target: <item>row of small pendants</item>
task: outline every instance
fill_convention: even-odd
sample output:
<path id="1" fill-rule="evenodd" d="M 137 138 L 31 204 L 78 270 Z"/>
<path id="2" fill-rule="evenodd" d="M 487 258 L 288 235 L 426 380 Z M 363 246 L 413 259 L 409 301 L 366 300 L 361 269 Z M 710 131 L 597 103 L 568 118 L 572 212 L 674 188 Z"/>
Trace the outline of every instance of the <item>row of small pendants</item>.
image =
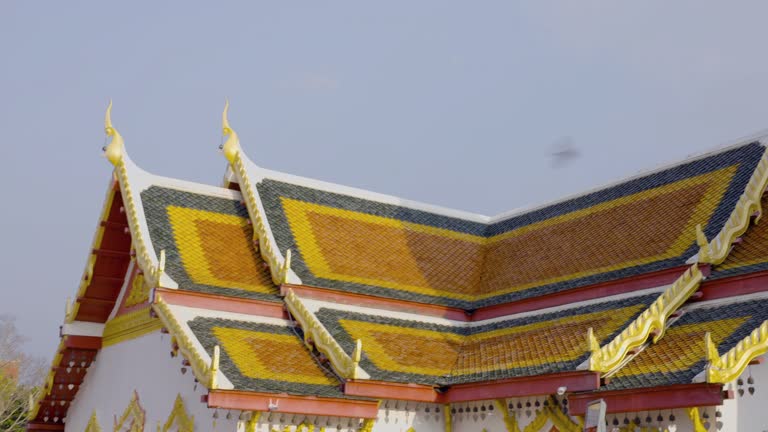
<path id="1" fill-rule="evenodd" d="M 281 432 L 288 428 L 294 431 L 299 432 L 309 432 L 310 424 L 314 432 L 318 432 L 322 429 L 331 429 L 340 432 L 354 432 L 360 429 L 363 423 L 362 419 L 353 418 L 310 416 L 297 414 L 264 412 L 259 420 L 260 427 L 268 431 L 277 430 Z M 218 410 L 214 410 L 212 417 L 214 421 L 221 418 L 228 420 L 236 419 L 244 422 L 250 419 L 251 413 L 244 411 L 241 412 L 228 410 L 223 414 Z M 299 431 L 298 426 L 302 426 L 300 431 Z"/>
<path id="2" fill-rule="evenodd" d="M 543 397 L 509 400 L 507 400 L 507 407 L 510 412 L 515 414 L 519 418 L 523 417 L 528 418 L 535 416 L 537 411 L 544 407 L 548 407 L 552 405 L 559 407 L 564 413 L 568 414 L 568 400 L 566 396 L 558 397 L 541 396 Z"/>
<path id="3" fill-rule="evenodd" d="M 50 401 L 47 404 L 40 406 L 43 413 L 43 421 L 46 423 L 50 422 L 57 423 L 65 423 L 66 419 L 65 414 L 67 410 L 63 408 L 68 405 L 69 401 L 64 399 L 56 400 L 53 392 L 50 397 Z M 66 374 L 69 375 L 74 372 L 75 376 L 80 376 L 82 369 L 88 369 L 95 361 L 94 357 L 89 359 L 87 355 L 78 355 L 72 352 L 69 356 L 65 369 Z M 70 392 L 78 385 L 74 379 L 70 383 L 62 382 L 55 384 L 59 391 L 64 391 L 65 386 Z"/>
<path id="4" fill-rule="evenodd" d="M 427 422 L 440 422 L 443 418 L 442 408 L 441 405 L 391 400 L 384 400 L 382 404 L 376 421 L 382 421 L 387 424 L 399 424 L 402 420 L 403 424 L 408 424 L 412 421 L 416 423 Z"/>
<path id="5" fill-rule="evenodd" d="M 746 392 L 751 396 L 755 394 L 756 390 L 755 380 L 752 376 L 751 371 L 751 365 L 748 368 L 748 376 L 745 381 L 744 376 L 739 377 L 736 381 L 737 387 L 737 392 L 740 397 L 744 397 Z"/>
<path id="6" fill-rule="evenodd" d="M 608 430 L 617 430 L 621 427 L 633 425 L 639 427 L 657 427 L 662 430 L 665 428 L 672 429 L 676 428 L 677 416 L 672 409 L 668 411 L 658 411 L 654 412 L 650 411 L 644 413 L 617 414 L 613 415 L 609 414 L 606 418 L 609 427 Z M 708 431 L 713 424 L 719 432 L 723 426 L 721 419 L 722 415 L 718 408 L 714 411 L 714 420 L 706 407 L 701 415 L 705 427 Z"/>

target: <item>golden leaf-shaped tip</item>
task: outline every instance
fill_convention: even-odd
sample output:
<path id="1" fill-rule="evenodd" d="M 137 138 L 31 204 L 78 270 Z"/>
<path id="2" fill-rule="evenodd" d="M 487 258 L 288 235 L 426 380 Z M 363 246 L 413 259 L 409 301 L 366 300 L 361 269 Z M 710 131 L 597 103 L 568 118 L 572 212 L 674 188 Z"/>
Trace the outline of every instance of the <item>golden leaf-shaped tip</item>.
<path id="1" fill-rule="evenodd" d="M 113 165 L 117 166 L 123 161 L 124 153 L 124 146 L 123 139 L 117 130 L 113 127 L 111 119 L 112 102 L 111 99 L 106 110 L 105 117 L 105 132 L 108 136 L 112 137 L 112 141 L 104 148 L 104 153 L 107 158 Z"/>
<path id="2" fill-rule="evenodd" d="M 111 117 L 111 112 L 113 104 L 111 98 L 108 105 L 108 106 L 106 110 L 105 119 L 105 132 L 109 135 L 111 135 L 111 131 L 113 130 L 112 126 Z"/>
<path id="3" fill-rule="evenodd" d="M 227 98 L 222 115 L 222 135 L 228 138 L 221 148 L 223 151 L 225 156 L 230 163 L 233 163 L 240 149 L 239 140 L 237 134 L 230 126 L 228 119 L 229 102 Z"/>
<path id="4" fill-rule="evenodd" d="M 222 126 L 223 132 L 226 136 L 231 130 L 229 123 L 228 118 L 229 103 L 228 98 L 225 98 L 225 106 L 222 115 Z"/>

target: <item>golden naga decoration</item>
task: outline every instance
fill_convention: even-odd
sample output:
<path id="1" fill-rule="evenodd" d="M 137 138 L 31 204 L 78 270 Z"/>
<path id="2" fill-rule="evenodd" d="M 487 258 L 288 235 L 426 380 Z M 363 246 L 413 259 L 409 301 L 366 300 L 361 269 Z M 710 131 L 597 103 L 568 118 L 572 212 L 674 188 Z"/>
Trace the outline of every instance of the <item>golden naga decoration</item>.
<path id="1" fill-rule="evenodd" d="M 319 321 L 313 313 L 309 311 L 306 307 L 295 294 L 292 289 L 288 289 L 287 294 L 284 299 L 287 307 L 292 316 L 298 321 L 302 328 L 304 333 L 304 341 L 309 347 L 312 342 L 315 347 L 329 359 L 333 367 L 342 377 L 350 379 L 356 379 L 360 378 L 358 370 L 362 351 L 362 343 L 360 339 L 356 340 L 356 345 L 354 350 L 352 356 L 347 355 L 338 343 L 327 330 Z"/>
<path id="2" fill-rule="evenodd" d="M 740 341 L 730 350 L 720 357 L 709 333 L 706 334 L 705 339 L 706 344 L 708 365 L 706 371 L 707 382 L 724 384 L 732 381 L 737 378 L 746 368 L 753 359 L 768 352 L 768 320 L 766 320 L 749 335 Z"/>
<path id="3" fill-rule="evenodd" d="M 668 318 L 696 291 L 704 276 L 695 263 L 682 275 L 639 316 L 617 336 L 610 342 L 598 350 L 594 350 L 596 339 L 593 334 L 587 338 L 592 353 L 589 359 L 589 370 L 606 373 L 611 371 L 620 365 L 630 351 L 644 344 L 650 335 L 654 333 L 653 340 L 654 344 L 663 336 Z"/>
<path id="4" fill-rule="evenodd" d="M 215 389 L 217 384 L 217 375 L 219 363 L 219 346 L 214 346 L 214 354 L 210 363 L 206 362 L 195 348 L 191 340 L 184 331 L 180 323 L 177 321 L 169 307 L 160 297 L 153 305 L 153 309 L 165 327 L 171 335 L 173 344 L 172 351 L 179 352 L 189 361 L 192 371 L 198 382 L 210 389 Z"/>
<path id="5" fill-rule="evenodd" d="M 286 251 L 286 255 L 284 259 L 269 240 L 268 234 L 264 222 L 264 217 L 261 212 L 253 183 L 249 179 L 247 170 L 244 163 L 238 135 L 230 126 L 228 119 L 229 102 L 227 100 L 222 116 L 222 132 L 226 140 L 221 148 L 230 165 L 235 176 L 239 182 L 253 229 L 253 242 L 258 245 L 258 249 L 264 261 L 268 264 L 273 282 L 278 286 L 286 283 L 290 270 L 291 255 L 290 250 Z"/>
<path id="6" fill-rule="evenodd" d="M 112 124 L 111 117 L 112 102 L 110 102 L 105 115 L 105 133 L 113 139 L 104 149 L 105 155 L 115 168 L 114 173 L 122 192 L 124 210 L 126 214 L 133 247 L 138 265 L 144 273 L 144 281 L 152 287 L 159 286 L 160 279 L 164 271 L 165 261 L 165 252 L 161 251 L 158 260 L 158 265 L 154 265 L 150 251 L 147 246 L 140 228 L 140 223 L 135 198 L 129 181 L 126 163 L 126 156 L 123 138 Z"/>
<path id="7" fill-rule="evenodd" d="M 747 231 L 752 217 L 756 215 L 755 222 L 756 224 L 762 215 L 761 198 L 768 185 L 768 151 L 766 151 L 761 158 L 746 187 L 730 216 L 719 233 L 710 241 L 706 237 L 701 226 L 697 225 L 696 229 L 697 243 L 699 247 L 698 262 L 716 265 L 722 263 L 727 256 L 734 241 Z"/>

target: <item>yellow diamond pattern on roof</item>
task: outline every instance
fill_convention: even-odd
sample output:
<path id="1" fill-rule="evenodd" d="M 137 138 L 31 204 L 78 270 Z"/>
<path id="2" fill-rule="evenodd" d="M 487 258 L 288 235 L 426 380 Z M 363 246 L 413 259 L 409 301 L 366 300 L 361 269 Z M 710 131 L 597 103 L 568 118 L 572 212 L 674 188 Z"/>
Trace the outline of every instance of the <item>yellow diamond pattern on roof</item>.
<path id="1" fill-rule="evenodd" d="M 169 206 L 167 210 L 170 222 L 173 228 L 174 237 L 185 269 L 191 279 L 198 284 L 236 288 L 255 292 L 271 294 L 276 292 L 269 273 L 264 267 L 254 248 L 250 243 L 252 232 L 247 219 L 242 217 L 214 212 L 174 206 Z"/>
<path id="2" fill-rule="evenodd" d="M 507 328 L 492 330 L 468 336 L 437 330 L 406 327 L 390 324 L 373 323 L 342 318 L 339 323 L 352 339 L 361 339 L 368 359 L 379 369 L 396 372 L 438 376 L 449 374 L 456 375 L 468 375 L 496 370 L 521 368 L 561 361 L 574 360 L 587 352 L 586 335 L 590 326 L 599 340 L 605 339 L 616 331 L 633 316 L 646 306 L 640 304 L 622 308 L 565 317 Z"/>
<path id="3" fill-rule="evenodd" d="M 295 335 L 286 335 L 222 327 L 213 327 L 212 332 L 221 344 L 223 349 L 244 376 L 257 379 L 335 386 L 337 383 L 326 375 L 310 354 L 307 349 Z"/>
<path id="4" fill-rule="evenodd" d="M 366 213 L 285 197 L 280 198 L 284 213 L 303 262 L 316 278 L 361 284 L 459 300 L 474 301 L 574 279 L 583 278 L 679 256 L 695 243 L 695 225 L 705 224 L 712 217 L 738 168 L 734 165 L 611 200 L 528 225 L 488 238 Z M 532 244 L 536 245 L 536 253 L 527 252 Z"/>

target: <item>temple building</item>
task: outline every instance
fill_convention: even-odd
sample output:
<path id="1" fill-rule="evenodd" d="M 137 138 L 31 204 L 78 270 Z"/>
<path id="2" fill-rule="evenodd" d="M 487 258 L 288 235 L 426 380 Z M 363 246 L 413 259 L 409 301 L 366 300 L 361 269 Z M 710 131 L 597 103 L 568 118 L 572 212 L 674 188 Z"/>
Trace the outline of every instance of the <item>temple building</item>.
<path id="1" fill-rule="evenodd" d="M 61 337 L 43 392 L 32 404 L 29 431 L 429 432 L 646 431 L 768 431 L 768 367 L 761 361 L 768 348 L 768 223 L 760 223 L 768 178 L 766 144 L 756 140 L 720 149 L 540 207 L 493 217 L 452 210 L 277 172 L 258 166 L 245 155 L 224 111 L 222 149 L 227 168 L 222 185 L 205 185 L 149 174 L 132 162 L 111 119 L 111 103 L 104 122 L 110 142 L 103 151 L 114 166 L 80 285 L 66 307 Z M 594 427 L 604 418 L 604 429 Z"/>

